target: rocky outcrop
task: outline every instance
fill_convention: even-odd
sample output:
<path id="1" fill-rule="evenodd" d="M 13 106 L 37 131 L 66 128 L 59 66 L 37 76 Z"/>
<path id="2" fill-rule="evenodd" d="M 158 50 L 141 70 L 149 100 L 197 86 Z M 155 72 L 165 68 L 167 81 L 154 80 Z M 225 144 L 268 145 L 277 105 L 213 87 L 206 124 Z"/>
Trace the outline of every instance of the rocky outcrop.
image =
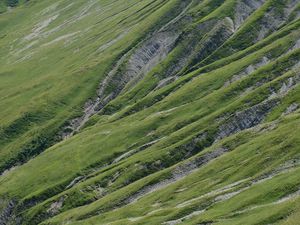
<path id="1" fill-rule="evenodd" d="M 225 201 L 232 198 L 237 195 L 249 189 L 253 186 L 271 179 L 276 176 L 281 174 L 286 173 L 292 169 L 292 168 L 296 168 L 299 164 L 299 159 L 294 159 L 288 161 L 284 163 L 274 170 L 259 177 L 254 179 L 248 179 L 240 180 L 225 186 L 221 188 L 217 189 L 195 198 L 189 200 L 182 203 L 177 206 L 177 208 L 182 208 L 200 201 L 202 199 L 208 198 L 211 200 L 206 200 L 208 206 L 196 210 L 178 219 L 168 221 L 162 224 L 173 225 L 180 224 L 184 221 L 205 212 L 210 207 L 215 204 L 221 202 Z M 277 204 L 294 198 L 300 196 L 300 192 L 299 190 L 295 192 L 287 195 L 274 202 L 269 204 Z M 240 210 L 234 213 L 240 214 L 251 209 L 244 209 L 246 210 Z M 250 208 L 253 209 L 258 207 L 256 206 Z M 237 187 L 241 185 L 240 189 Z"/>
<path id="2" fill-rule="evenodd" d="M 299 104 L 297 103 L 291 103 L 293 104 L 289 105 L 283 114 L 284 116 L 287 115 L 288 115 L 294 112 L 299 108 Z"/>
<path id="3" fill-rule="evenodd" d="M 184 61 L 186 67 L 189 67 L 186 72 L 190 72 L 198 68 L 202 60 L 203 60 L 225 43 L 225 41 L 229 39 L 235 32 L 234 23 L 230 17 L 227 17 L 222 20 L 218 21 L 213 20 L 207 21 L 199 25 L 197 29 L 202 30 L 202 31 L 208 29 L 207 33 L 203 37 L 195 46 L 189 46 L 193 49 Z"/>
<path id="4" fill-rule="evenodd" d="M 265 0 L 243 0 L 241 1 L 237 1 L 235 9 L 234 18 L 233 18 L 235 29 L 236 30 L 240 27 L 249 16 L 265 2 Z"/>
<path id="5" fill-rule="evenodd" d="M 49 213 L 51 215 L 55 215 L 59 212 L 63 205 L 65 197 L 61 197 L 58 201 L 52 203 L 50 207 L 47 211 L 47 213 Z"/>
<path id="6" fill-rule="evenodd" d="M 176 76 L 170 76 L 172 77 L 168 77 L 164 79 L 159 82 L 154 90 L 160 89 L 161 88 L 175 81 L 178 77 Z"/>
<path id="7" fill-rule="evenodd" d="M 245 68 L 244 70 L 237 74 L 232 76 L 231 79 L 226 82 L 225 81 L 224 87 L 226 87 L 230 85 L 230 84 L 243 78 L 244 77 L 245 77 L 252 73 L 263 66 L 269 63 L 271 61 L 266 57 L 264 56 L 261 60 L 256 63 L 250 65 Z"/>
<path id="8" fill-rule="evenodd" d="M 223 139 L 223 138 L 238 132 L 252 127 L 259 124 L 266 116 L 271 110 L 274 106 L 275 107 L 278 102 L 278 100 L 274 99 L 272 100 L 268 100 L 253 106 L 247 109 L 235 113 L 227 119 L 225 123 L 220 126 L 216 135 L 215 140 L 216 141 Z"/>
<path id="9" fill-rule="evenodd" d="M 132 50 L 123 55 L 106 77 L 100 84 L 97 90 L 97 95 L 96 99 L 87 101 L 84 107 L 84 113 L 81 117 L 71 120 L 68 125 L 64 127 L 60 135 L 64 139 L 69 137 L 81 129 L 91 116 L 97 113 L 109 102 L 120 94 L 125 87 L 130 88 L 135 84 L 148 72 L 166 57 L 169 52 L 173 49 L 176 41 L 179 36 L 179 33 L 171 31 L 167 31 L 165 29 L 158 32 L 154 32 L 152 36 L 143 41 Z"/>
<path id="10" fill-rule="evenodd" d="M 288 0 L 285 4 L 283 11 L 283 13 L 279 13 L 276 7 L 272 8 L 270 8 L 270 10 L 265 13 L 260 22 L 259 25 L 260 26 L 259 31 L 257 35 L 257 41 L 261 40 L 267 36 L 271 32 L 278 29 L 280 26 L 284 24 L 296 5 L 297 5 L 298 1 L 293 0 L 288 3 Z"/>
<path id="11" fill-rule="evenodd" d="M 144 42 L 141 46 L 137 48 L 133 54 L 130 57 L 126 66 L 125 70 L 121 70 L 120 73 L 116 73 L 113 80 L 111 80 L 110 85 L 114 86 L 117 90 L 112 93 L 113 98 L 116 94 L 123 89 L 128 82 L 135 83 L 146 73 L 150 71 L 154 66 L 164 59 L 174 46 L 175 42 L 179 35 L 175 33 L 167 31 L 163 31 L 155 34 L 148 40 Z"/>
<path id="12" fill-rule="evenodd" d="M 15 201 L 11 200 L 10 201 L 2 200 L 0 198 L 0 225 L 6 225 L 13 221 L 17 222 L 15 216 L 12 214 L 14 214 L 14 210 L 16 206 L 16 205 Z"/>
<path id="13" fill-rule="evenodd" d="M 131 196 L 125 200 L 124 199 L 123 204 L 128 204 L 132 203 L 136 201 L 142 197 L 155 191 L 163 188 L 181 179 L 182 179 L 196 170 L 208 163 L 212 160 L 222 155 L 228 151 L 228 149 L 224 148 L 219 148 L 215 150 L 207 153 L 203 155 L 192 159 L 180 164 L 173 169 L 169 178 L 161 181 L 157 183 L 147 186 L 144 187 Z"/>
<path id="14" fill-rule="evenodd" d="M 66 189 L 72 188 L 74 186 L 85 179 L 85 176 L 78 176 L 80 177 L 76 177 L 73 181 L 72 179 L 71 183 L 66 186 Z"/>
<path id="15" fill-rule="evenodd" d="M 276 89 L 273 89 L 271 94 L 269 97 L 269 99 L 281 98 L 285 96 L 290 91 L 299 85 L 300 81 L 300 71 L 295 71 L 295 76 L 292 76 L 285 79 L 281 81 L 281 85 L 280 88 Z"/>
<path id="16" fill-rule="evenodd" d="M 270 132 L 278 133 L 284 121 L 286 130 L 296 113 L 285 118 L 280 117 L 296 112 L 299 107 L 297 96 L 285 96 L 299 84 L 299 59 L 298 23 L 287 18 L 296 1 L 280 1 L 282 7 L 278 10 L 266 9 L 262 4 L 279 3 L 273 0 L 209 1 L 194 0 L 178 1 L 157 1 L 153 1 L 143 8 L 140 1 L 129 6 L 131 19 L 125 10 L 115 12 L 111 0 L 102 5 L 96 0 L 81 3 L 59 2 L 48 12 L 35 12 L 42 17 L 33 17 L 24 35 L 22 48 L 12 46 L 20 55 L 47 40 L 48 51 L 59 51 L 55 43 L 77 37 L 76 27 L 83 24 L 80 34 L 82 43 L 68 45 L 70 51 L 80 55 L 80 48 L 84 46 L 84 54 L 90 55 L 86 62 L 79 60 L 66 65 L 68 70 L 77 71 L 77 65 L 96 71 L 96 67 L 108 68 L 99 57 L 103 54 L 118 54 L 95 91 L 95 98 L 87 100 L 82 109 L 82 115 L 64 124 L 60 137 L 67 138 L 83 129 L 85 125 L 98 124 L 77 137 L 85 139 L 80 146 L 73 146 L 70 140 L 61 143 L 13 172 L 5 171 L 0 182 L 10 190 L 1 192 L 19 196 L 17 208 L 13 201 L 0 203 L 0 224 L 8 224 L 15 219 L 15 212 L 24 216 L 25 224 L 54 223 L 63 217 L 71 223 L 81 219 L 96 215 L 112 223 L 119 223 L 109 216 L 113 210 L 135 202 L 147 195 L 163 189 L 171 185 L 169 193 L 193 192 L 190 199 L 184 194 L 172 201 L 160 199 L 151 205 L 165 211 L 164 203 L 176 209 L 170 217 L 160 217 L 162 223 L 168 218 L 167 224 L 178 224 L 202 213 L 208 208 L 196 204 L 205 197 L 205 205 L 225 201 L 237 195 L 252 185 L 275 177 L 274 173 L 260 174 L 281 162 L 262 157 L 262 170 L 253 177 L 252 169 L 249 173 L 234 174 L 234 163 L 224 167 L 224 173 L 215 174 L 213 162 L 218 165 L 231 159 L 234 154 L 241 154 L 237 169 L 246 166 L 240 146 L 245 146 L 264 135 Z M 71 161 L 67 162 L 70 173 L 61 175 L 58 167 L 47 166 L 47 158 L 63 162 L 61 147 L 68 155 L 74 147 L 78 148 Z M 70 118 L 61 118 L 70 114 L 65 110 L 69 109 L 69 97 L 64 102 L 62 98 L 57 98 L 57 112 L 61 113 L 59 120 L 48 118 L 56 127 Z M 208 180 L 207 193 L 195 193 L 188 188 L 206 181 L 207 170 L 215 178 Z M 135 22 L 149 17 L 149 31 L 135 33 Z M 35 168 L 44 174 L 40 181 L 49 175 L 49 186 L 41 185 L 36 177 L 31 176 Z M 150 25 L 155 8 L 163 9 L 154 16 L 166 13 L 166 20 Z M 70 101 L 79 103 L 86 100 L 70 89 Z M 134 218 L 122 218 L 119 221 L 136 221 L 143 217 L 146 221 L 147 212 L 140 216 L 137 211 Z M 118 23 L 116 27 L 102 29 L 102 19 Z M 85 22 L 80 20 L 93 13 L 95 18 L 89 17 L 86 21 L 96 21 L 93 26 L 85 28 Z M 108 136 L 95 143 L 84 144 L 103 135 Z M 23 194 L 14 184 L 22 185 L 22 181 L 26 183 Z M 194 182 L 190 175 L 196 171 L 200 182 Z M 281 146 L 285 153 L 292 144 L 286 142 Z M 58 6 L 67 7 L 69 15 L 59 11 Z M 39 124 L 29 121 L 24 127 L 31 126 L 35 129 Z M 174 184 L 188 176 L 191 183 L 179 182 L 178 186 Z M 280 119 L 263 124 L 266 118 L 271 119 L 276 116 Z M 112 10 L 98 18 L 95 17 L 103 10 Z M 129 45 L 125 40 L 139 36 Z M 100 112 L 105 115 L 93 117 L 89 124 L 89 118 Z M 124 139 L 118 143 L 122 134 L 120 129 L 124 129 Z M 48 144 L 41 147 L 39 153 L 48 148 Z M 260 151 L 253 151 L 256 157 L 260 157 Z M 289 23 L 276 33 L 283 23 Z M 62 213 L 52 221 L 48 219 Z M 68 165 L 78 160 L 78 165 Z M 89 40 L 96 40 L 90 47 Z M 35 132 L 23 133 L 24 137 Z M 239 180 L 224 187 L 228 182 Z M 173 5 L 176 10 L 168 12 Z M 42 90 L 45 86 L 36 84 Z M 75 4 L 74 9 L 67 4 Z M 297 60 L 296 66 L 290 65 Z M 292 152 L 283 156 L 290 157 Z M 256 40 L 265 39 L 256 44 Z M 145 76 L 145 80 L 136 85 Z M 82 151 L 89 151 L 88 156 Z M 100 214 L 108 211 L 109 215 Z M 273 32 L 272 37 L 265 38 Z M 111 56 L 104 55 L 105 60 Z M 267 141 L 265 147 L 271 146 Z M 86 82 L 92 82 L 88 77 Z M 276 106 L 276 111 L 270 114 Z M 92 132 L 94 137 L 88 137 Z M 233 149 L 239 150 L 229 153 Z M 126 210 L 135 208 L 130 206 Z"/>

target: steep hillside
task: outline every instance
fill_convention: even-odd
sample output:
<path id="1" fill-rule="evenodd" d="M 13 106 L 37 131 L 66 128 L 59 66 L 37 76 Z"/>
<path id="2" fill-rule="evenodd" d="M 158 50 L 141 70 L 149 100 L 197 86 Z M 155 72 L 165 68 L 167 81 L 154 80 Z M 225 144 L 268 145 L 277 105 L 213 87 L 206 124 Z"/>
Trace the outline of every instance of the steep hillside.
<path id="1" fill-rule="evenodd" d="M 296 0 L 79 0 L 32 1 L 15 2 L 0 1 L 0 125 L 0 224 L 163 224 L 167 225 L 184 224 L 298 224 L 300 212 L 300 31 L 300 2 Z"/>

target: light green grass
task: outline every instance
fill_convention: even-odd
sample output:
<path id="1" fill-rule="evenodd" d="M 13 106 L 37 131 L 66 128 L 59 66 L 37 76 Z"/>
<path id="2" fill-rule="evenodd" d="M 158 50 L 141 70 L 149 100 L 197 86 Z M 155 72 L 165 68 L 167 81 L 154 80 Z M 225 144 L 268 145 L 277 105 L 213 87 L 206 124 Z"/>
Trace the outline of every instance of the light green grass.
<path id="1" fill-rule="evenodd" d="M 16 213 L 23 218 L 22 224 L 108 224 L 160 224 L 167 221 L 179 219 L 199 210 L 206 209 L 203 213 L 184 220 L 183 224 L 198 224 L 206 221 L 221 224 L 292 224 L 298 220 L 299 200 L 297 196 L 282 202 L 277 201 L 299 190 L 299 165 L 262 182 L 249 186 L 252 181 L 275 171 L 287 162 L 300 160 L 299 146 L 300 118 L 299 109 L 287 115 L 282 114 L 293 104 L 300 104 L 299 69 L 294 67 L 299 61 L 300 50 L 292 48 L 299 39 L 300 20 L 289 20 L 262 40 L 256 42 L 250 33 L 256 34 L 253 27 L 257 28 L 268 9 L 277 9 L 279 17 L 286 2 L 270 0 L 250 15 L 238 31 L 202 60 L 197 62 L 195 50 L 204 48 L 211 35 L 201 34 L 200 26 L 207 22 L 211 22 L 206 31 L 213 35 L 218 22 L 228 16 L 232 18 L 237 1 L 220 1 L 216 0 L 192 1 L 183 18 L 174 28 L 182 32 L 173 49 L 134 86 L 126 88 L 98 114 L 93 116 L 79 133 L 66 140 L 58 141 L 57 135 L 64 125 L 72 118 L 82 115 L 82 107 L 87 100 L 95 97 L 97 87 L 120 58 L 127 50 L 131 54 L 148 35 L 176 17 L 189 1 L 168 0 L 116 1 L 103 0 L 83 1 L 58 0 L 54 1 L 30 1 L 0 15 L 0 172 L 13 165 L 22 164 L 0 177 L 0 210 L 11 198 L 17 201 Z M 270 99 L 275 93 L 281 93 L 283 88 L 292 78 L 294 83 L 290 90 L 274 97 L 276 104 L 258 125 L 253 128 L 234 132 L 220 141 L 214 142 L 219 129 L 237 114 Z M 131 204 L 124 204 L 124 200 L 145 187 L 168 179 L 178 166 L 205 155 L 222 147 L 227 148 L 227 152 L 188 175 L 144 196 Z M 266 56 L 270 61 L 238 80 L 231 80 L 250 66 L 258 63 Z M 158 83 L 169 75 L 178 75 L 176 80 L 159 89 L 155 89 Z M 52 204 L 63 197 L 65 202 L 56 214 L 49 213 Z M 240 191 L 237 195 L 220 202 L 213 202 L 218 195 Z M 116 163 L 111 163 L 118 157 L 127 152 L 141 148 L 138 152 Z M 183 66 L 176 74 L 169 74 L 173 66 L 186 59 Z M 237 186 L 219 193 L 211 192 L 241 180 Z M 71 188 L 65 188 L 78 176 L 84 176 L 83 180 Z M 197 198 L 191 204 L 178 208 L 179 204 Z M 199 134 L 204 134 L 204 139 L 199 139 Z M 46 26 L 48 19 L 54 20 Z M 152 146 L 143 146 L 152 142 Z"/>

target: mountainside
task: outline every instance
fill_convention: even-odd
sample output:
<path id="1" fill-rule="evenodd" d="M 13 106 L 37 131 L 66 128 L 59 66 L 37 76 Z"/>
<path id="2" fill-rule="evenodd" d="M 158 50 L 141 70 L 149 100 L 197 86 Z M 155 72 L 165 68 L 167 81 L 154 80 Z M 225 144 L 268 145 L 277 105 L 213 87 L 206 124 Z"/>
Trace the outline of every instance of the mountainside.
<path id="1" fill-rule="evenodd" d="M 296 0 L 53 0 L 8 1 L 0 0 L 0 225 L 98 224 L 123 225 L 131 224 L 174 225 L 179 224 L 224 225 L 271 224 L 294 225 L 300 224 L 300 25 L 300 2 Z"/>

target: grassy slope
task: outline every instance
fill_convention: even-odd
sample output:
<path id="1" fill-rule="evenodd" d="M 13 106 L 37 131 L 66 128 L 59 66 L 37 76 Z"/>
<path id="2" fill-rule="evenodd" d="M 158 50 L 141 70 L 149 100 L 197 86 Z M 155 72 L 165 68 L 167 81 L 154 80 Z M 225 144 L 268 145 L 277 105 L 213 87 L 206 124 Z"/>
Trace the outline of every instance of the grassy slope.
<path id="1" fill-rule="evenodd" d="M 114 62 L 124 50 L 141 38 L 147 30 L 154 26 L 162 14 L 176 6 L 176 1 L 167 2 L 155 1 L 144 1 L 138 4 L 131 0 L 125 5 L 103 1 L 99 2 L 95 1 L 89 2 L 81 1 L 74 3 L 65 1 L 50 4 L 46 2 L 34 3 L 18 8 L 13 11 L 2 16 L 0 24 L 2 33 L 1 44 L 1 132 L 1 156 L 0 169 L 5 168 L 8 161 L 13 165 L 15 161 L 26 161 L 30 156 L 35 155 L 45 149 L 53 140 L 59 129 L 67 119 L 81 114 L 82 109 L 80 108 L 89 97 L 94 95 L 98 83 L 105 75 Z M 96 49 L 121 35 L 125 36 L 112 46 L 100 53 Z M 114 7 L 115 11 L 111 12 L 105 9 Z M 145 14 L 149 9 L 153 10 L 151 15 Z M 104 13 L 96 13 L 101 9 Z M 25 41 L 24 36 L 30 39 Z M 25 21 L 19 18 L 27 18 Z M 132 15 L 136 11 L 140 12 Z"/>
<path id="2" fill-rule="evenodd" d="M 68 221 L 77 224 L 155 224 L 178 219 L 197 211 L 207 209 L 203 213 L 184 218 L 184 224 L 195 224 L 212 221 L 218 224 L 261 224 L 280 223 L 291 224 L 296 221 L 299 205 L 298 196 L 282 201 L 284 197 L 297 191 L 299 187 L 299 172 L 297 166 L 260 183 L 250 185 L 251 181 L 277 170 L 287 162 L 299 160 L 299 137 L 300 117 L 299 110 L 287 116 L 282 114 L 293 103 L 300 103 L 300 88 L 295 84 L 289 92 L 275 97 L 276 105 L 263 121 L 263 125 L 234 134 L 216 143 L 214 139 L 220 126 L 230 120 L 229 116 L 265 101 L 275 92 L 280 93 L 283 85 L 288 83 L 290 77 L 299 77 L 299 70 L 293 67 L 299 61 L 300 49 L 290 50 L 299 38 L 300 19 L 290 22 L 261 41 L 231 52 L 227 57 L 209 64 L 204 60 L 197 70 L 183 75 L 172 83 L 158 90 L 152 90 L 158 82 L 157 73 L 164 73 L 174 58 L 182 56 L 184 49 L 179 47 L 132 89 L 124 93 L 108 105 L 111 115 L 96 115 L 82 132 L 67 140 L 58 143 L 24 165 L 0 177 L 0 196 L 17 199 L 26 224 L 38 223 L 52 216 L 47 213 L 52 203 L 64 197 L 64 203 L 59 215 L 44 223 L 58 224 Z M 1 102 L 1 165 L 13 158 L 34 140 L 43 136 L 42 140 L 52 137 L 67 119 L 81 113 L 80 106 L 95 92 L 96 86 L 122 52 L 142 38 L 144 33 L 158 24 L 162 15 L 174 9 L 177 1 L 150 1 L 128 1 L 128 5 L 109 1 L 96 1 L 86 16 L 73 23 L 76 13 L 84 8 L 85 1 L 79 1 L 73 4 L 67 1 L 61 1 L 44 11 L 44 15 L 36 13 L 50 6 L 44 1 L 23 6 L 1 16 L 0 25 L 4 34 L 0 40 L 1 52 L 1 84 L 0 88 Z M 128 205 L 123 201 L 139 190 L 168 178 L 178 165 L 188 161 L 191 156 L 200 157 L 221 147 L 231 150 L 191 174 Z M 190 13 L 195 17 L 194 27 L 212 18 L 221 19 L 232 14 L 235 1 L 212 1 L 195 2 Z M 73 18 L 66 28 L 38 38 L 38 42 L 20 41 L 24 34 L 28 34 L 37 22 L 53 16 L 60 9 L 64 11 L 44 30 L 51 30 L 69 18 Z M 265 5 L 249 17 L 239 31 L 212 55 L 213 59 L 222 57 L 227 46 L 235 46 L 235 39 L 250 32 L 261 16 L 270 7 L 275 7 L 270 0 Z M 250 65 L 258 63 L 265 55 L 271 60 L 249 75 L 223 85 Z M 115 164 L 106 165 L 124 153 L 137 148 L 152 141 L 157 141 L 153 145 Z M 99 47 L 125 32 L 127 28 L 131 28 L 120 40 L 101 53 L 95 52 Z M 242 181 L 230 190 L 223 190 L 219 193 L 204 194 L 238 181 Z M 217 195 L 242 191 L 223 201 L 213 203 Z M 201 132 L 206 134 L 204 140 L 199 140 L 191 151 L 188 146 Z M 65 189 L 72 180 L 82 175 L 85 179 L 73 187 Z M 73 34 L 72 38 L 62 41 L 50 42 L 67 34 Z M 181 208 L 177 208 L 178 204 L 202 196 Z M 182 36 L 182 45 L 191 40 Z M 16 40 L 10 44 L 12 34 Z M 28 58 L 22 58 L 30 53 L 34 54 Z M 112 6 L 113 11 L 105 9 Z M 20 18 L 29 18 L 20 22 Z M 23 48 L 24 52 L 15 52 Z"/>
<path id="3" fill-rule="evenodd" d="M 286 136 L 286 141 L 279 146 L 274 146 L 273 139 L 279 138 L 284 130 L 294 129 L 300 126 L 293 121 L 282 126 L 281 125 L 274 131 L 267 135 L 264 133 L 253 138 L 249 133 L 240 134 L 239 138 L 245 138 L 244 143 L 222 157 L 214 161 L 180 181 L 162 190 L 149 195 L 136 203 L 113 212 L 109 213 L 90 219 L 88 223 L 93 224 L 103 219 L 103 222 L 109 222 L 128 217 L 133 218 L 147 215 L 135 224 L 156 224 L 168 220 L 176 219 L 202 208 L 211 200 L 213 196 L 197 200 L 187 207 L 176 209 L 178 204 L 202 195 L 210 191 L 226 185 L 246 178 L 243 185 L 247 186 L 247 182 L 252 177 L 256 177 L 264 172 L 270 171 L 277 166 L 289 159 L 300 156 L 297 146 L 299 141 L 290 136 L 290 140 Z M 227 201 L 216 204 L 209 208 L 207 212 L 197 218 L 193 218 L 194 222 L 188 221 L 192 224 L 207 221 L 216 221 L 220 220 L 219 224 L 246 224 L 252 224 L 259 223 L 259 220 L 266 219 L 262 224 L 269 224 L 272 220 L 272 214 L 259 211 L 255 213 L 261 216 L 255 215 L 252 221 L 248 219 L 244 220 L 243 216 L 251 215 L 251 211 L 235 217 L 231 218 L 230 213 L 255 205 L 262 205 L 272 202 L 295 191 L 295 187 L 299 185 L 299 170 L 292 171 L 283 175 L 279 175 L 270 181 L 266 181 L 260 184 L 254 185 L 247 190 Z M 87 213 L 83 210 L 90 210 L 97 205 L 93 204 L 89 208 L 81 209 L 71 216 L 77 218 L 82 214 Z M 97 204 L 105 207 L 108 202 L 114 200 L 113 195 L 108 199 L 100 200 Z M 295 145 L 289 149 L 289 154 L 284 154 L 285 144 L 292 141 Z M 292 201 L 284 207 L 292 207 L 295 202 Z M 162 210 L 152 214 L 150 213 L 158 208 Z M 129 220 L 123 220 L 124 224 L 128 224 Z M 128 187 L 127 192 L 134 187 Z M 269 151 L 260 151 L 265 148 Z M 119 220 L 116 224 L 122 224 Z M 68 215 L 63 213 L 62 217 Z M 287 215 L 288 211 L 282 214 Z M 155 207 L 156 202 L 159 206 Z M 274 207 L 272 204 L 268 207 Z M 273 159 L 267 160 L 268 157 Z"/>

